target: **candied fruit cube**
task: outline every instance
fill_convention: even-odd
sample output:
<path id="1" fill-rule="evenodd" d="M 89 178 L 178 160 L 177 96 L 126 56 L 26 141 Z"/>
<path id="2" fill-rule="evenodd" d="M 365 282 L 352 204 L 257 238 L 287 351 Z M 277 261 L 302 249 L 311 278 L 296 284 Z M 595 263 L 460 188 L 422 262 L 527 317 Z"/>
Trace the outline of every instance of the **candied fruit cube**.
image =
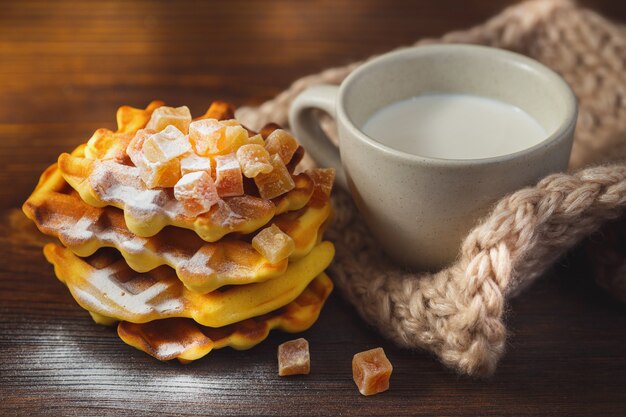
<path id="1" fill-rule="evenodd" d="M 144 156 L 149 162 L 165 162 L 177 158 L 191 150 L 191 144 L 185 135 L 178 129 L 174 126 L 170 125 L 160 132 L 147 137 L 144 141 L 142 148 Z"/>
<path id="2" fill-rule="evenodd" d="M 150 130 L 144 129 L 139 129 L 136 133 L 132 140 L 130 142 L 126 150 L 128 156 L 135 166 L 139 167 L 143 160 L 143 153 L 142 149 L 144 143 L 147 138 L 156 132 Z"/>
<path id="3" fill-rule="evenodd" d="M 273 167 L 270 162 L 270 156 L 266 149 L 262 146 L 257 144 L 248 144 L 240 147 L 236 153 L 242 172 L 248 178 L 254 178 L 260 173 L 264 173 L 266 174 L 272 171 Z"/>
<path id="4" fill-rule="evenodd" d="M 247 141 L 249 145 L 250 144 L 256 144 L 261 146 L 265 146 L 265 142 L 263 138 L 260 134 L 255 134 L 257 135 L 250 136 Z"/>
<path id="5" fill-rule="evenodd" d="M 189 126 L 189 139 L 197 153 L 201 155 L 215 154 L 219 152 L 224 145 L 223 142 L 223 126 L 217 119 L 202 119 L 192 122 Z"/>
<path id="6" fill-rule="evenodd" d="M 248 131 L 243 127 L 237 124 L 227 125 L 225 129 L 225 134 L 227 145 L 226 152 L 232 152 L 236 151 L 239 147 L 247 143 L 249 139 L 248 136 Z M 225 121 L 222 123 L 227 123 L 230 121 Z"/>
<path id="7" fill-rule="evenodd" d="M 212 166 L 210 158 L 197 155 L 193 152 L 189 152 L 189 153 L 183 156 L 180 160 L 181 174 L 184 175 L 192 172 L 205 171 L 211 173 Z"/>
<path id="8" fill-rule="evenodd" d="M 315 168 L 304 171 L 313 181 L 316 188 L 323 192 L 326 196 L 330 196 L 334 182 L 335 176 L 335 170 L 332 168 Z"/>
<path id="9" fill-rule="evenodd" d="M 223 121 L 219 121 L 215 119 L 202 119 L 192 122 L 189 126 L 189 139 L 197 153 L 201 155 L 215 155 L 233 152 L 239 147 L 247 142 L 248 138 L 248 132 L 233 119 Z"/>
<path id="10" fill-rule="evenodd" d="M 220 124 L 221 123 L 225 126 L 233 126 L 231 127 L 237 126 L 241 126 L 239 122 L 235 119 L 231 118 L 231 119 L 220 120 Z"/>
<path id="11" fill-rule="evenodd" d="M 192 119 L 190 111 L 187 106 L 183 106 L 175 108 L 171 107 L 163 106 L 154 110 L 149 121 L 146 126 L 146 129 L 155 130 L 153 131 L 160 132 L 170 125 L 174 126 L 179 130 L 185 134 L 187 134 L 189 125 Z"/>
<path id="12" fill-rule="evenodd" d="M 309 345 L 307 340 L 303 338 L 292 340 L 279 345 L 278 350 L 278 370 L 279 376 L 301 375 L 310 373 L 310 360 Z"/>
<path id="13" fill-rule="evenodd" d="M 282 160 L 284 164 L 288 164 L 296 150 L 298 148 L 298 144 L 294 137 L 286 131 L 282 129 L 276 129 L 268 136 L 265 142 L 265 147 L 270 154 L 278 154 Z"/>
<path id="14" fill-rule="evenodd" d="M 393 368 L 386 356 L 383 349 L 377 348 L 355 354 L 352 362 L 353 378 L 361 394 L 366 396 L 376 394 L 388 390 L 389 386 L 389 381 Z"/>
<path id="15" fill-rule="evenodd" d="M 143 158 L 138 166 L 140 176 L 148 188 L 167 187 L 174 187 L 181 177 L 180 168 L 180 162 L 178 159 L 174 159 L 164 162 L 150 162 Z"/>
<path id="16" fill-rule="evenodd" d="M 215 157 L 216 165 L 216 185 L 218 193 L 220 197 L 237 196 L 244 194 L 243 185 L 243 179 L 241 169 L 235 153 L 231 153 L 229 154 Z"/>
<path id="17" fill-rule="evenodd" d="M 272 263 L 276 263 L 289 257 L 295 251 L 295 243 L 293 239 L 274 224 L 260 231 L 252 240 L 252 245 L 261 255 Z"/>
<path id="18" fill-rule="evenodd" d="M 213 180 L 209 173 L 204 171 L 190 173 L 185 175 L 178 181 L 174 187 L 174 195 L 177 200 L 181 202 L 187 214 L 194 217 L 210 210 L 212 206 L 220 200 Z"/>
<path id="19" fill-rule="evenodd" d="M 271 199 L 279 196 L 295 188 L 295 183 L 279 155 L 274 155 L 270 157 L 270 162 L 273 168 L 272 171 L 266 174 L 260 173 L 254 179 L 256 185 L 259 190 L 260 196 L 265 199 Z"/>
<path id="20" fill-rule="evenodd" d="M 148 188 L 165 187 L 173 187 L 180 178 L 180 161 L 176 158 L 161 162 L 151 162 L 145 157 L 144 150 L 144 145 L 146 141 L 154 135 L 153 131 L 141 129 L 136 134 L 129 144 L 126 151 L 132 162 L 139 170 L 139 174 L 142 179 Z"/>

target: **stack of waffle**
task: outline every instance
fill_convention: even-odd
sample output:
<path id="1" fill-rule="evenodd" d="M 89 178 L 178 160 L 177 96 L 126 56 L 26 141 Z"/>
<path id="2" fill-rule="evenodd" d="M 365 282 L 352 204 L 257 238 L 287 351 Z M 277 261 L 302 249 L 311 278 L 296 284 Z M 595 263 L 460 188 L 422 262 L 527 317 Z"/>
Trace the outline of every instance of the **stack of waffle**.
<path id="1" fill-rule="evenodd" d="M 116 325 L 121 340 L 159 359 L 186 362 L 201 358 L 212 350 L 226 346 L 245 350 L 263 341 L 272 328 L 297 333 L 313 325 L 333 285 L 324 272 L 335 254 L 332 244 L 321 239 L 331 212 L 330 197 L 334 174 L 331 170 L 317 169 L 294 173 L 305 152 L 293 138 L 275 125 L 267 126 L 257 135 L 235 121 L 231 105 L 215 101 L 205 115 L 193 121 L 187 107 L 172 108 L 155 101 L 144 110 L 123 106 L 117 112 L 118 131 L 99 129 L 87 143 L 59 157 L 58 162 L 47 169 L 22 209 L 43 233 L 58 238 L 61 244 L 47 244 L 43 253 L 79 305 L 89 312 L 97 324 Z"/>

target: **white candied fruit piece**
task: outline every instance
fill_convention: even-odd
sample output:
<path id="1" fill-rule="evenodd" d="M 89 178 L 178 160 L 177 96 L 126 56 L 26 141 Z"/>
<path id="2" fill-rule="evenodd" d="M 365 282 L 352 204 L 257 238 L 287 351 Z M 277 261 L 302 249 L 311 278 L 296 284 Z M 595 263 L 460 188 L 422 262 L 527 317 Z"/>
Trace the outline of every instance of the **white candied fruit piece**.
<path id="1" fill-rule="evenodd" d="M 156 132 L 143 129 L 139 129 L 136 133 L 134 137 L 130 142 L 126 150 L 126 152 L 133 164 L 138 167 L 144 160 L 142 151 L 145 140 Z"/>
<path id="2" fill-rule="evenodd" d="M 273 166 L 270 162 L 270 156 L 266 149 L 262 146 L 257 144 L 248 144 L 240 147 L 236 153 L 243 175 L 249 178 L 254 178 L 260 173 L 267 174 L 273 170 Z"/>
<path id="3" fill-rule="evenodd" d="M 209 211 L 213 205 L 217 203 L 220 199 L 217 192 L 214 182 L 210 174 L 204 171 L 190 173 L 185 175 L 178 181 L 174 187 L 174 195 L 177 200 L 181 202 L 187 214 L 194 217 L 198 215 Z"/>
<path id="4" fill-rule="evenodd" d="M 144 150 L 144 144 L 155 132 L 141 128 L 136 134 L 129 144 L 126 151 L 132 162 L 139 170 L 139 174 L 146 186 L 151 189 L 159 187 L 173 187 L 180 178 L 180 163 L 178 159 L 174 158 L 167 161 L 159 162 L 151 162 L 145 157 Z"/>
<path id="5" fill-rule="evenodd" d="M 292 238 L 274 224 L 260 231 L 252 240 L 252 245 L 261 255 L 272 263 L 276 263 L 289 257 L 295 251 L 295 243 Z"/>
<path id="6" fill-rule="evenodd" d="M 205 171 L 211 174 L 211 168 L 212 166 L 210 158 L 197 155 L 193 152 L 188 152 L 190 153 L 184 155 L 180 160 L 181 174 L 184 175 L 192 172 Z"/>
<path id="7" fill-rule="evenodd" d="M 191 145 L 185 135 L 178 129 L 174 126 L 170 125 L 160 132 L 152 135 L 145 139 L 142 148 L 143 153 L 146 159 L 150 162 L 166 162 L 179 157 L 191 150 Z"/>
<path id="8" fill-rule="evenodd" d="M 231 153 L 229 154 L 215 157 L 216 165 L 216 185 L 219 197 L 239 196 L 244 194 L 243 185 L 243 179 L 241 169 L 235 153 Z"/>
<path id="9" fill-rule="evenodd" d="M 166 106 L 162 106 L 154 110 L 148 123 L 145 128 L 158 132 L 165 129 L 168 126 L 172 125 L 185 134 L 187 134 L 189 125 L 192 119 L 190 111 L 187 106 L 183 106 L 175 108 Z"/>

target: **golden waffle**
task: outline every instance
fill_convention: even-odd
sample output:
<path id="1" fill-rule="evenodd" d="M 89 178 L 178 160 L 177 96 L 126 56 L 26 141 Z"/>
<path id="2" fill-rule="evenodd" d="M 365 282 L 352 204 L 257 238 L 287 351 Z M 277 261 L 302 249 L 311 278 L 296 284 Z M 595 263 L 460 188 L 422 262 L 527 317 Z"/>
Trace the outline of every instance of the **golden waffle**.
<path id="1" fill-rule="evenodd" d="M 147 188 L 142 177 L 151 185 L 170 185 L 159 170 L 172 168 L 172 180 L 178 175 L 178 159 L 170 166 L 141 164 L 142 159 L 135 160 L 143 171 L 133 165 L 127 152 L 131 142 L 133 151 L 137 150 L 143 159 L 147 150 L 160 162 L 170 161 L 168 154 L 155 143 L 145 147 L 136 133 L 147 125 L 172 121 L 166 108 L 153 118 L 153 111 L 164 104 L 154 101 L 145 110 L 122 106 L 117 113 L 118 130 L 98 129 L 88 141 L 70 154 L 62 154 L 56 163 L 43 173 L 35 190 L 23 206 L 24 211 L 43 233 L 57 237 L 66 247 L 51 243 L 44 247 L 44 254 L 79 305 L 89 312 L 96 322 L 111 325 L 118 322 L 118 334 L 123 341 L 162 360 L 177 359 L 184 363 L 203 357 L 212 350 L 228 346 L 237 349 L 248 349 L 264 340 L 272 329 L 294 332 L 304 331 L 315 322 L 332 288 L 332 282 L 323 272 L 334 256 L 333 244 L 321 240 L 331 211 L 329 192 L 333 174 L 323 170 L 293 174 L 305 150 L 284 132 L 272 133 L 278 126 L 269 124 L 259 133 L 267 141 L 264 153 L 275 152 L 271 166 L 280 168 L 274 176 L 243 178 L 219 157 L 211 158 L 210 173 L 208 161 L 194 158 L 184 169 L 207 169 L 200 175 L 216 177 L 221 199 L 202 201 L 208 185 L 191 176 L 180 186 Z M 283 256 L 290 256 L 273 264 L 258 251 L 273 259 L 281 245 L 271 241 L 261 242 L 258 232 L 271 223 L 273 232 L 278 226 L 289 238 Z M 234 117 L 234 108 L 225 102 L 214 102 L 202 118 L 228 120 Z M 258 149 L 259 137 L 249 130 L 247 136 L 237 127 L 237 136 L 226 136 L 233 146 L 248 136 Z M 244 156 L 237 155 L 239 165 L 249 168 L 257 161 L 252 148 L 242 150 Z M 192 217 L 194 200 L 199 200 L 208 212 Z M 185 122 L 189 123 L 188 108 L 178 110 Z M 182 164 L 190 161 L 181 141 Z M 264 200 L 258 195 L 279 197 Z M 223 140 L 212 136 L 201 140 Z"/>
<path id="2" fill-rule="evenodd" d="M 205 293 L 225 285 L 239 285 L 264 281 L 282 274 L 287 270 L 288 259 L 273 264 L 257 252 L 249 242 L 243 240 L 223 239 L 214 243 L 207 243 L 191 231 L 177 228 L 165 228 L 150 238 L 136 236 L 129 231 L 125 224 L 122 212 L 114 207 L 93 207 L 83 202 L 74 190 L 66 184 L 57 168 L 54 164 L 44 172 L 35 190 L 22 207 L 25 213 L 43 233 L 57 237 L 67 247 L 80 257 L 90 256 L 102 247 L 113 247 L 120 251 L 130 267 L 138 272 L 146 272 L 162 265 L 168 265 L 176 270 L 177 275 L 186 287 L 193 291 Z M 307 255 L 317 242 L 321 227 L 330 214 L 330 202 L 328 198 L 320 207 L 312 205 L 295 212 L 288 212 L 272 220 L 295 240 L 296 248 L 290 259 L 294 260 Z"/>
<path id="3" fill-rule="evenodd" d="M 208 212 L 195 218 L 185 216 L 182 204 L 175 199 L 170 189 L 161 188 L 148 189 L 140 178 L 138 168 L 121 164 L 113 160 L 92 160 L 82 157 L 63 154 L 59 157 L 59 167 L 64 178 L 73 188 L 77 190 L 84 201 L 93 206 L 100 207 L 110 205 L 123 209 L 127 226 L 134 234 L 145 237 L 154 235 L 167 225 L 171 225 L 194 230 L 205 240 L 213 242 L 232 232 L 251 233 L 266 224 L 275 214 L 275 207 L 272 202 L 251 196 L 233 197 L 225 198 Z"/>
<path id="4" fill-rule="evenodd" d="M 153 237 L 144 238 L 133 235 L 126 227 L 122 212 L 112 207 L 97 208 L 85 204 L 73 189 L 66 184 L 57 168 L 53 166 L 45 171 L 35 191 L 22 207 L 24 211 L 43 233 L 56 237 L 76 254 L 83 257 L 91 255 L 102 247 L 112 247 L 118 249 L 132 269 L 139 272 L 145 272 L 163 265 L 168 265 L 176 270 L 177 275 L 186 287 L 196 292 L 208 292 L 225 285 L 238 285 L 262 281 L 281 275 L 287 268 L 288 259 L 273 264 L 261 256 L 248 242 L 241 240 L 224 240 L 214 243 L 207 243 L 190 230 L 166 228 Z M 311 239 L 316 238 L 316 230 Z"/>
<path id="5" fill-rule="evenodd" d="M 175 199 L 171 189 L 164 188 L 148 189 L 139 176 L 138 168 L 123 164 L 115 160 L 94 160 L 86 158 L 77 151 L 76 155 L 62 154 L 59 158 L 59 168 L 64 178 L 80 195 L 85 202 L 96 207 L 111 205 L 124 210 L 125 221 L 129 229 L 136 235 L 146 237 L 156 234 L 165 226 L 170 225 L 193 230 L 204 240 L 214 242 L 233 232 L 247 234 L 255 231 L 267 223 L 277 214 L 277 206 L 283 211 L 300 209 L 306 205 L 313 190 L 313 182 L 304 175 L 298 176 L 297 188 L 272 201 L 248 195 L 225 198 L 208 212 L 194 218 L 186 217 L 181 203 Z"/>
<path id="6" fill-rule="evenodd" d="M 289 259 L 297 259 L 308 254 L 313 247 L 321 240 L 325 227 L 324 227 L 331 214 L 332 209 L 329 195 L 325 194 L 317 184 L 315 190 L 306 208 L 296 211 L 288 212 L 274 218 L 272 222 L 293 239 L 295 244 L 295 250 L 292 254 Z"/>
<path id="7" fill-rule="evenodd" d="M 329 242 L 321 242 L 306 256 L 290 264 L 283 275 L 264 282 L 223 288 L 207 294 L 194 293 L 184 287 L 171 268 L 164 266 L 142 274 L 132 271 L 117 251 L 104 249 L 87 258 L 80 258 L 68 249 L 51 243 L 44 247 L 44 253 L 48 261 L 54 265 L 56 276 L 66 284 L 75 299 L 83 308 L 96 314 L 118 320 L 139 323 L 174 317 L 188 317 L 205 326 L 220 327 L 268 313 L 293 301 L 315 277 L 329 265 L 334 255 L 334 246 Z"/>
<path id="8" fill-rule="evenodd" d="M 152 236 L 168 225 L 195 230 L 202 239 L 211 242 L 217 241 L 227 234 L 235 232 L 246 234 L 257 230 L 276 215 L 305 207 L 313 191 L 313 182 L 305 175 L 295 176 L 296 188 L 271 201 L 248 195 L 225 198 L 208 212 L 194 218 L 186 217 L 182 204 L 175 199 L 171 189 L 148 189 L 140 178 L 139 170 L 131 164 L 125 150 L 135 131 L 145 126 L 155 108 L 161 106 L 162 102 L 153 102 L 144 110 L 124 106 L 119 109 L 117 115 L 118 131 L 114 132 L 104 129 L 97 130 L 84 148 L 80 147 L 71 154 L 61 154 L 58 161 L 63 177 L 80 195 L 83 200 L 92 206 L 101 207 L 109 205 L 123 209 L 127 226 L 136 235 L 144 237 Z M 221 119 L 232 115 L 232 108 L 221 102 L 214 102 L 202 118 L 209 117 Z M 297 163 L 302 155 L 301 151 L 292 162 Z"/>
<path id="9" fill-rule="evenodd" d="M 160 360 L 169 360 L 177 358 L 180 362 L 185 363 L 201 358 L 213 350 L 229 346 L 238 350 L 250 349 L 267 338 L 271 330 L 276 329 L 292 333 L 301 332 L 309 328 L 317 319 L 323 305 L 333 288 L 333 284 L 326 274 L 322 273 L 313 280 L 295 300 L 281 308 L 264 315 L 252 318 L 220 328 L 212 328 L 200 325 L 190 319 L 178 318 L 159 320 L 141 324 L 122 322 L 118 323 L 118 335 L 126 343 Z"/>

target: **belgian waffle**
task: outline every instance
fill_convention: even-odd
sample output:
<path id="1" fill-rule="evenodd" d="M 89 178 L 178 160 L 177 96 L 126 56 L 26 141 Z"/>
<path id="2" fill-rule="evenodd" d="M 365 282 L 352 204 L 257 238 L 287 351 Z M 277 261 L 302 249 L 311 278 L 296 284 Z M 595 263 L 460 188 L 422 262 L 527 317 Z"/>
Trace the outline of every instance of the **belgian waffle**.
<path id="1" fill-rule="evenodd" d="M 200 325 L 192 320 L 179 318 L 158 320 L 143 324 L 124 322 L 118 323 L 118 335 L 126 343 L 160 360 L 170 360 L 175 358 L 184 363 L 198 359 L 206 355 L 214 349 L 218 349 L 228 346 L 238 350 L 249 349 L 266 339 L 272 329 L 293 333 L 305 331 L 316 321 L 323 305 L 333 288 L 332 282 L 324 272 L 314 279 L 294 301 L 270 313 L 219 328 L 212 328 Z"/>
<path id="2" fill-rule="evenodd" d="M 85 202 L 96 207 L 111 205 L 124 210 L 125 219 L 128 229 L 138 236 L 151 237 L 168 225 L 195 230 L 202 239 L 211 242 L 217 241 L 229 233 L 252 233 L 267 223 L 276 215 L 305 207 L 313 192 L 313 182 L 305 175 L 295 175 L 296 188 L 272 201 L 249 195 L 225 198 L 209 212 L 194 218 L 186 216 L 182 204 L 175 199 L 170 188 L 148 189 L 141 179 L 138 168 L 130 164 L 126 149 L 132 137 L 133 130 L 143 127 L 156 102 L 152 102 L 145 110 L 123 107 L 118 112 L 118 132 L 101 129 L 97 131 L 84 147 L 80 147 L 71 154 L 64 153 L 59 156 L 58 165 L 64 178 L 80 195 Z M 212 105 L 203 117 L 213 114 L 217 118 L 224 117 L 224 110 Z M 303 154 L 299 152 L 293 159 L 289 167 L 292 171 Z M 272 128 L 267 128 L 266 134 L 271 133 Z"/>
<path id="3" fill-rule="evenodd" d="M 334 256 L 334 246 L 321 238 L 331 214 L 330 193 L 334 177 L 333 170 L 316 170 L 294 173 L 305 152 L 292 136 L 275 125 L 266 125 L 258 135 L 233 120 L 234 108 L 225 102 L 214 102 L 205 114 L 192 123 L 189 109 L 165 107 L 155 100 L 145 110 L 122 106 L 117 113 L 118 130 L 98 129 L 88 141 L 69 154 L 64 154 L 43 173 L 35 190 L 22 209 L 43 233 L 58 238 L 63 245 L 47 244 L 43 253 L 53 266 L 58 279 L 65 284 L 78 304 L 99 324 L 117 325 L 121 340 L 161 360 L 177 359 L 184 363 L 203 357 L 213 350 L 228 346 L 245 350 L 263 341 L 272 329 L 299 333 L 314 324 L 333 284 L 323 272 Z"/>
<path id="4" fill-rule="evenodd" d="M 44 246 L 44 255 L 54 266 L 57 277 L 66 285 L 79 305 L 89 311 L 108 318 L 136 323 L 144 323 L 155 320 L 176 317 L 188 317 L 207 327 L 220 327 L 270 312 L 291 302 L 303 291 L 305 287 L 329 265 L 334 255 L 334 246 L 328 242 L 321 242 L 306 256 L 290 264 L 283 275 L 264 282 L 223 288 L 206 294 L 202 294 L 190 291 L 184 287 L 171 268 L 161 267 L 142 274 L 132 270 L 117 251 L 104 249 L 87 258 L 80 258 L 67 248 L 54 244 Z"/>
<path id="5" fill-rule="evenodd" d="M 146 272 L 162 265 L 168 265 L 175 269 L 177 275 L 186 287 L 196 292 L 207 293 L 225 285 L 240 285 L 262 281 L 279 276 L 287 270 L 288 259 L 273 264 L 263 257 L 245 240 L 232 238 L 210 243 L 203 241 L 193 231 L 177 228 L 165 228 L 155 235 L 147 238 L 134 235 L 126 226 L 122 212 L 112 207 L 93 207 L 83 202 L 75 191 L 66 184 L 57 168 L 53 166 L 44 172 L 36 189 L 24 205 L 24 213 L 33 220 L 42 232 L 56 237 L 76 254 L 83 257 L 91 255 L 102 247 L 113 247 L 120 251 L 130 267 L 138 272 Z M 312 204 L 300 210 L 281 214 L 272 221 L 295 241 L 295 250 L 289 259 L 294 260 L 306 256 L 317 242 L 320 230 L 330 214 L 330 202 L 328 198 L 321 204 Z"/>

